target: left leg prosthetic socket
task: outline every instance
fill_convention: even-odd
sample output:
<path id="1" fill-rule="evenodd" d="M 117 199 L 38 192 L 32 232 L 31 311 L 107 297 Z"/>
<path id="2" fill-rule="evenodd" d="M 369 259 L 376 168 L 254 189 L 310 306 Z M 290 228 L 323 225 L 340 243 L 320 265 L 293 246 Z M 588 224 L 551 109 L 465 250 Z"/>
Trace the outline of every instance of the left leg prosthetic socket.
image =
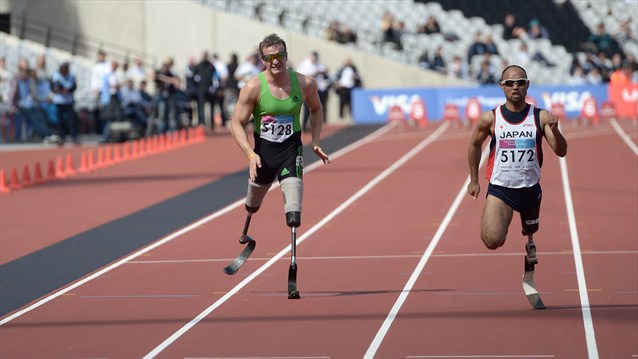
<path id="1" fill-rule="evenodd" d="M 294 177 L 289 177 L 281 181 L 280 185 L 284 199 L 284 209 L 286 217 L 286 222 L 289 227 L 299 227 L 301 223 L 301 210 L 302 206 L 303 184 L 301 179 Z"/>
<path id="2" fill-rule="evenodd" d="M 246 210 L 250 213 L 254 213 L 258 211 L 267 193 L 271 186 L 271 184 L 259 184 L 249 180 L 248 185 L 246 201 L 245 206 Z"/>

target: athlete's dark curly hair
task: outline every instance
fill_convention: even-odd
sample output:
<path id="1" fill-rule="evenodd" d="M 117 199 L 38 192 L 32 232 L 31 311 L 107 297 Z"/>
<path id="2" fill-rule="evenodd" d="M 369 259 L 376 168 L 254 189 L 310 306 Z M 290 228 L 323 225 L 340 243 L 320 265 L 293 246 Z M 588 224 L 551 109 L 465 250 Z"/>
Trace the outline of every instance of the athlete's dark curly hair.
<path id="1" fill-rule="evenodd" d="M 284 51 L 287 51 L 287 49 L 285 41 L 278 36 L 278 35 L 274 33 L 269 35 L 268 35 L 260 42 L 259 47 L 259 54 L 260 58 L 263 58 L 264 54 L 263 53 L 263 48 L 268 47 L 280 44 L 284 46 Z"/>

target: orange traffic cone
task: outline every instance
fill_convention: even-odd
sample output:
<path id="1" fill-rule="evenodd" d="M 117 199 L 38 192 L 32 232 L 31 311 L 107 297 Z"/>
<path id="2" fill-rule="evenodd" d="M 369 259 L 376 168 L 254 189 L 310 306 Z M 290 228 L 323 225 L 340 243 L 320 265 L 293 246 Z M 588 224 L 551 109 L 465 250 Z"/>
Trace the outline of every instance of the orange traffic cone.
<path id="1" fill-rule="evenodd" d="M 30 173 L 28 165 L 25 165 L 23 168 L 22 183 L 21 183 L 23 187 L 27 187 L 33 185 L 33 183 L 31 179 Z"/>
<path id="2" fill-rule="evenodd" d="M 7 184 L 5 171 L 4 169 L 0 169 L 0 194 L 9 193 L 11 192 L 11 190 L 8 186 Z"/>
<path id="3" fill-rule="evenodd" d="M 63 179 L 67 176 L 65 171 L 63 161 L 61 156 L 58 156 L 56 159 L 55 173 L 55 177 L 59 179 Z"/>
<path id="4" fill-rule="evenodd" d="M 66 169 L 65 174 L 67 177 L 76 175 L 77 173 L 74 167 L 73 158 L 71 154 L 68 154 L 66 160 Z"/>
<path id="5" fill-rule="evenodd" d="M 12 190 L 17 190 L 22 188 L 22 186 L 20 183 L 18 176 L 17 168 L 13 167 L 11 171 L 10 177 L 9 188 Z"/>
<path id="6" fill-rule="evenodd" d="M 43 178 L 41 166 L 39 162 L 36 162 L 35 168 L 34 171 L 34 184 L 38 184 L 43 182 L 46 180 Z"/>
<path id="7" fill-rule="evenodd" d="M 56 174 L 54 161 L 52 160 L 50 160 L 48 166 L 46 180 L 55 180 L 56 178 Z"/>
<path id="8" fill-rule="evenodd" d="M 90 171 L 88 164 L 88 153 L 87 151 L 83 151 L 81 155 L 81 160 L 77 170 L 78 173 L 85 173 Z"/>

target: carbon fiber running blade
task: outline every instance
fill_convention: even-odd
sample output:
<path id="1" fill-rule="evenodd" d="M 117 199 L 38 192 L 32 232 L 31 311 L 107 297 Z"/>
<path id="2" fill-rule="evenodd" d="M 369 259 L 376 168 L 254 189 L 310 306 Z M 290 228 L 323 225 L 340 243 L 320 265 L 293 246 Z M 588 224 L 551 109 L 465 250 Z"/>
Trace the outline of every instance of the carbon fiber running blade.
<path id="1" fill-rule="evenodd" d="M 291 299 L 299 299 L 300 297 L 299 293 L 297 289 L 297 268 L 296 264 L 291 264 L 289 268 L 288 279 L 288 298 Z"/>
<path id="2" fill-rule="evenodd" d="M 236 259 L 223 269 L 224 273 L 228 275 L 235 275 L 240 268 L 245 262 L 255 249 L 256 243 L 252 238 L 248 237 L 248 241 L 246 246 Z"/>
<path id="3" fill-rule="evenodd" d="M 522 278 L 523 280 L 522 282 L 523 288 L 529 302 L 534 309 L 545 309 L 546 307 L 542 301 L 534 283 L 533 277 L 534 271 L 526 271 Z"/>

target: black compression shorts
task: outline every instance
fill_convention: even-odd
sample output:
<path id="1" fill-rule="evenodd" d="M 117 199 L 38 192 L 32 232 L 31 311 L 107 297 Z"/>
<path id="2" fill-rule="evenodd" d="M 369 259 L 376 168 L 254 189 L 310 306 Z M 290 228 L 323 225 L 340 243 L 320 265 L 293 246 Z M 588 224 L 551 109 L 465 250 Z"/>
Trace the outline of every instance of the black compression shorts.
<path id="1" fill-rule="evenodd" d="M 257 169 L 257 175 L 255 182 L 261 184 L 272 184 L 276 177 L 280 182 L 284 179 L 290 177 L 296 177 L 302 179 L 303 175 L 303 147 L 301 141 L 300 134 L 292 137 L 281 143 L 275 143 L 263 140 L 256 136 L 256 141 L 255 152 L 260 156 L 262 167 Z"/>
<path id="2" fill-rule="evenodd" d="M 514 210 L 520 213 L 521 221 L 524 234 L 530 234 L 534 233 L 538 230 L 539 222 L 540 207 L 542 198 L 542 190 L 539 183 L 527 188 L 510 188 L 494 185 L 490 183 L 488 187 L 487 195 L 492 195 L 500 199 Z"/>

